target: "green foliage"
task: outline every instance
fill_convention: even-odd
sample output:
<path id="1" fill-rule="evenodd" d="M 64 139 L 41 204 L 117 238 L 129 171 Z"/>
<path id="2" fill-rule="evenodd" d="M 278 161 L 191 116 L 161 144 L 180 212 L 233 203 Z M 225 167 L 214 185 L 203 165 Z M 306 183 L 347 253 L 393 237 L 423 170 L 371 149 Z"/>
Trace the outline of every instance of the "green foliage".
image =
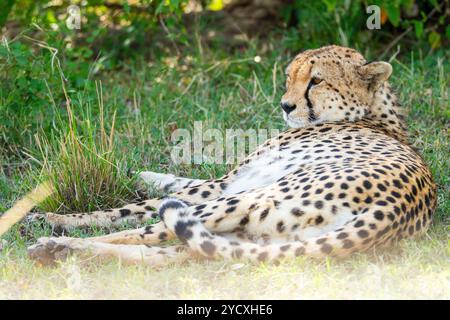
<path id="1" fill-rule="evenodd" d="M 22 28 L 34 23 L 47 30 L 52 30 L 60 34 L 61 44 L 58 48 L 73 52 L 75 58 L 79 55 L 92 60 L 100 56 L 108 58 L 108 63 L 115 66 L 125 59 L 138 55 L 159 55 L 164 45 L 161 40 L 182 44 L 189 44 L 191 40 L 182 19 L 184 11 L 190 0 L 141 0 L 130 3 L 126 0 L 111 2 L 98 0 L 76 1 L 65 0 L 60 3 L 55 3 L 48 0 L 8 0 L 1 5 L 4 9 L 0 18 L 0 25 L 11 23 L 13 34 L 18 22 Z M 369 42 L 371 47 L 381 47 L 392 41 L 394 46 L 399 36 L 408 47 L 421 48 L 425 45 L 433 49 L 447 45 L 450 40 L 450 27 L 448 27 L 448 3 L 431 0 L 375 0 L 369 3 L 365 0 L 355 0 L 351 1 L 337 0 L 305 1 L 295 0 L 282 7 L 281 17 L 292 27 L 290 32 L 297 35 L 293 40 L 293 46 L 297 47 L 304 43 L 309 43 L 315 46 L 331 43 L 338 43 L 345 45 L 366 47 Z M 81 30 L 70 30 L 66 25 L 67 7 L 72 4 L 80 5 L 81 13 Z M 381 9 L 381 30 L 367 30 L 366 23 L 369 14 L 365 11 L 368 5 L 378 5 Z M 204 9 L 215 1 L 200 1 Z"/>
<path id="2" fill-rule="evenodd" d="M 62 83 L 68 87 L 69 91 L 87 89 L 85 85 L 88 78 L 100 68 L 100 62 L 93 65 L 98 69 L 92 70 L 87 60 L 91 58 L 88 49 L 83 47 L 71 51 L 71 57 L 62 61 L 58 60 L 63 43 L 61 37 L 58 33 L 50 31 L 44 34 L 48 42 L 25 37 L 9 42 L 5 39 L 0 45 L 0 80 L 2 84 L 0 88 L 0 146 L 6 147 L 14 143 L 25 145 L 31 144 L 32 135 L 39 127 L 47 132 L 54 126 L 54 121 L 48 114 L 58 114 L 64 110 L 63 105 L 64 97 Z M 61 73 L 61 66 L 65 71 Z"/>
<path id="3" fill-rule="evenodd" d="M 22 134 L 24 129 L 36 123 L 41 123 L 45 128 L 50 124 L 46 122 L 44 114 L 48 113 L 46 91 L 46 83 L 49 77 L 50 70 L 47 66 L 49 61 L 44 61 L 35 57 L 26 44 L 18 42 L 8 43 L 5 41 L 0 46 L 0 80 L 3 84 L 0 87 L 0 132 L 2 133 L 0 137 L 0 145 L 4 147 L 13 143 L 23 143 L 24 138 Z M 28 119 L 23 125 L 23 127 L 18 127 L 19 119 Z"/>
<path id="4" fill-rule="evenodd" d="M 4 163 L 8 158 L 15 162 L 32 156 L 37 164 L 39 171 L 35 171 L 35 163 L 31 172 L 35 179 L 23 184 L 31 188 L 42 180 L 51 180 L 56 187 L 56 193 L 42 205 L 43 210 L 58 212 L 90 211 L 104 207 L 118 206 L 137 197 L 133 179 L 126 176 L 128 166 L 133 162 L 130 157 L 116 151 L 114 131 L 114 110 L 109 108 L 105 113 L 102 100 L 97 96 L 98 86 L 89 79 L 102 69 L 102 59 L 93 63 L 89 61 L 91 56 L 84 46 L 70 51 L 69 57 L 65 57 L 59 53 L 64 44 L 58 32 L 49 31 L 42 34 L 49 43 L 31 38 L 25 35 L 10 42 L 4 40 L 0 45 L 0 145 L 0 155 Z M 0 183 L 0 190 L 10 191 Z"/>
<path id="5" fill-rule="evenodd" d="M 424 41 L 433 49 L 441 47 L 445 41 L 449 42 L 450 38 L 447 31 L 449 18 L 445 3 L 434 0 L 419 1 L 413 0 L 376 0 L 368 2 L 364 0 L 349 1 L 337 0 L 307 1 L 296 0 L 284 9 L 284 16 L 286 20 L 292 20 L 292 15 L 297 19 L 296 29 L 301 33 L 302 40 L 314 42 L 334 42 L 337 38 L 342 45 L 351 45 L 357 43 L 364 44 L 370 42 L 374 45 L 381 45 L 394 36 L 394 38 L 405 32 L 408 37 L 412 39 L 417 47 L 423 46 Z M 366 22 L 369 15 L 366 11 L 368 5 L 378 5 L 381 9 L 381 30 L 369 30 L 366 26 Z"/>
<path id="6" fill-rule="evenodd" d="M 137 49 L 145 50 L 158 34 L 166 31 L 158 29 L 163 25 L 167 30 L 177 28 L 184 30 L 183 26 L 179 23 L 188 0 L 142 0 L 132 5 L 127 1 L 107 2 L 99 0 L 75 1 L 64 0 L 59 3 L 55 3 L 48 0 L 11 0 L 11 7 L 3 13 L 4 19 L 0 26 L 6 25 L 8 29 L 7 21 L 11 22 L 13 34 L 18 23 L 22 29 L 36 24 L 41 28 L 59 33 L 59 37 L 64 42 L 62 47 L 71 51 L 80 46 L 84 48 L 83 52 L 78 52 L 86 58 L 95 59 L 99 53 L 106 54 L 110 57 L 122 59 L 133 55 Z M 70 29 L 66 23 L 69 16 L 67 9 L 71 5 L 79 5 L 81 17 L 81 29 Z M 165 36 L 175 37 L 169 33 Z"/>
<path id="7" fill-rule="evenodd" d="M 103 16 L 106 14 L 113 13 L 113 11 L 119 11 L 121 15 L 114 17 L 110 16 L 109 18 L 118 21 L 122 19 L 139 19 L 143 17 L 154 19 L 161 15 L 167 15 L 174 14 L 179 16 L 183 13 L 183 9 L 189 0 L 142 0 L 135 2 L 131 5 L 128 0 L 123 0 L 111 2 L 100 0 L 91 0 L 83 1 L 77 0 L 73 1 L 63 0 L 61 3 L 47 0 L 6 0 L 1 5 L 0 26 L 3 26 L 7 20 L 15 19 L 25 23 L 33 22 L 46 24 L 50 24 L 56 22 L 58 14 L 65 14 L 64 19 L 67 15 L 66 8 L 70 5 L 77 5 L 85 9 L 83 14 L 87 14 L 88 18 Z"/>
<path id="8" fill-rule="evenodd" d="M 1 2 L 0 3 L 0 26 L 3 26 L 5 23 L 12 8 L 14 4 L 15 0 L 5 0 Z"/>

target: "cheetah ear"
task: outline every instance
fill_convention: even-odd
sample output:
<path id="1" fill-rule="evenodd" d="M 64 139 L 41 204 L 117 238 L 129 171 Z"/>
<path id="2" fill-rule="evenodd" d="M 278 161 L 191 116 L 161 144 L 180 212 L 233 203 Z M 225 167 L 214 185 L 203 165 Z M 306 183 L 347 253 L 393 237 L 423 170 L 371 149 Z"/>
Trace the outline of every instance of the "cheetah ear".
<path id="1" fill-rule="evenodd" d="M 376 62 L 371 62 L 358 67 L 357 68 L 358 73 L 363 79 L 371 82 L 378 85 L 387 80 L 390 76 L 392 72 L 392 67 L 389 63 L 380 61 L 374 61 Z"/>

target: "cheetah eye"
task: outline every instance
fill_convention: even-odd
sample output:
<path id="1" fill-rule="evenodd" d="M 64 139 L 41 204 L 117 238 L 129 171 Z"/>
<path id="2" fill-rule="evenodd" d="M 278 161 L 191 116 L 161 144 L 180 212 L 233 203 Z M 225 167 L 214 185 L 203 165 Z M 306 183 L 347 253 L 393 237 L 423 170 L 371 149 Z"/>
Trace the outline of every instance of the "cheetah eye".
<path id="1" fill-rule="evenodd" d="M 319 84 L 324 80 L 316 77 L 312 77 L 310 81 L 310 83 L 313 85 L 317 85 Z"/>

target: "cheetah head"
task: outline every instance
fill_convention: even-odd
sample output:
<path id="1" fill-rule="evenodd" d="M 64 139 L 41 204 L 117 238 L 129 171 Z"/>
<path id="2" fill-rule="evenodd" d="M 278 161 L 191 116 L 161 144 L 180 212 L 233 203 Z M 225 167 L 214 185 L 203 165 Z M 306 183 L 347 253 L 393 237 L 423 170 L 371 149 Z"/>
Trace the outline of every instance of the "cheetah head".
<path id="1" fill-rule="evenodd" d="M 289 126 L 297 128 L 309 126 L 325 122 L 348 121 L 356 121 L 361 119 L 370 111 L 374 98 L 375 93 L 391 75 L 392 71 L 391 64 L 384 62 L 373 62 L 367 63 L 362 55 L 353 49 L 336 46 L 329 46 L 317 49 L 305 51 L 296 56 L 286 69 L 286 91 L 281 100 L 281 106 L 283 110 L 283 117 Z"/>

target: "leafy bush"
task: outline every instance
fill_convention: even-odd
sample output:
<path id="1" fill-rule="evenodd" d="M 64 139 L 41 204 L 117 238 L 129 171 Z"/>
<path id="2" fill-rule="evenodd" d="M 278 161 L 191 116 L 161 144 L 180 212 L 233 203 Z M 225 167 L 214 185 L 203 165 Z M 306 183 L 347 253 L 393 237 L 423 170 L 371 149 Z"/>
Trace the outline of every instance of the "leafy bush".
<path id="1" fill-rule="evenodd" d="M 146 0 L 134 1 L 132 6 L 126 0 L 111 2 L 99 0 L 53 2 L 48 0 L 9 0 L 0 4 L 0 27 L 6 25 L 14 35 L 18 29 L 26 28 L 33 24 L 47 30 L 52 30 L 61 34 L 61 38 L 73 49 L 80 46 L 86 49 L 80 54 L 93 59 L 97 57 L 92 54 L 100 52 L 114 58 L 122 58 L 130 56 L 138 49 L 144 49 L 158 32 L 155 30 L 162 25 L 166 28 L 171 28 L 176 25 L 178 29 L 184 29 L 181 25 L 177 24 L 182 15 L 185 6 L 188 0 Z M 69 17 L 68 7 L 75 4 L 79 6 L 81 13 L 81 30 L 69 29 L 66 22 Z M 168 37 L 172 36 L 169 32 Z"/>
<path id="2" fill-rule="evenodd" d="M 201 8 L 222 8 L 223 0 L 139 0 L 133 1 L 121 0 L 112 2 L 98 0 L 53 2 L 48 0 L 7 0 L 0 3 L 0 26 L 6 25 L 12 34 L 19 28 L 35 23 L 45 29 L 50 29 L 60 33 L 65 42 L 65 48 L 72 50 L 86 58 L 95 59 L 99 53 L 112 59 L 108 61 L 114 65 L 118 61 L 137 55 L 144 55 L 157 51 L 162 39 L 189 44 L 189 35 L 183 22 L 183 14 L 192 2 L 201 3 Z M 304 1 L 270 0 L 283 4 L 280 18 L 286 20 L 286 25 L 294 27 L 291 31 L 297 35 L 292 41 L 317 45 L 339 41 L 343 45 L 379 46 L 394 45 L 402 39 L 404 45 L 421 47 L 425 44 L 434 49 L 447 45 L 450 39 L 450 28 L 447 23 L 449 13 L 448 3 L 435 0 L 356 0 L 349 1 L 339 0 Z M 69 30 L 66 25 L 67 9 L 70 4 L 77 4 L 81 9 L 81 30 Z M 369 15 L 365 9 L 370 5 L 378 5 L 381 9 L 381 30 L 367 30 L 366 21 Z"/>
<path id="3" fill-rule="evenodd" d="M 33 133 L 39 128 L 47 132 L 54 126 L 54 119 L 51 115 L 55 114 L 65 115 L 63 84 L 67 86 L 69 91 L 86 89 L 89 77 L 92 72 L 90 62 L 83 62 L 86 58 L 82 57 L 82 49 L 72 52 L 72 56 L 63 61 L 59 60 L 62 45 L 61 38 L 58 34 L 50 31 L 43 34 L 53 45 L 43 41 L 33 39 L 25 36 L 10 42 L 5 39 L 0 44 L 0 95 L 0 148 L 5 148 L 12 145 L 12 142 L 22 145 L 30 145 Z M 63 74 L 61 67 L 61 63 L 65 69 Z"/>
<path id="4" fill-rule="evenodd" d="M 433 49 L 443 46 L 450 40 L 450 28 L 448 24 L 448 3 L 435 0 L 426 0 L 422 1 L 414 0 L 375 0 L 368 2 L 364 0 L 344 1 L 338 0 L 306 1 L 296 0 L 284 8 L 283 14 L 286 21 L 292 21 L 301 34 L 302 41 L 308 41 L 312 43 L 322 42 L 326 40 L 331 42 L 339 39 L 343 45 L 368 44 L 382 46 L 387 44 L 386 40 L 393 40 L 393 44 L 402 39 L 410 39 L 409 45 L 422 46 L 425 42 Z M 381 30 L 369 30 L 366 26 L 366 22 L 369 15 L 365 9 L 370 5 L 378 5 L 381 10 Z"/>

